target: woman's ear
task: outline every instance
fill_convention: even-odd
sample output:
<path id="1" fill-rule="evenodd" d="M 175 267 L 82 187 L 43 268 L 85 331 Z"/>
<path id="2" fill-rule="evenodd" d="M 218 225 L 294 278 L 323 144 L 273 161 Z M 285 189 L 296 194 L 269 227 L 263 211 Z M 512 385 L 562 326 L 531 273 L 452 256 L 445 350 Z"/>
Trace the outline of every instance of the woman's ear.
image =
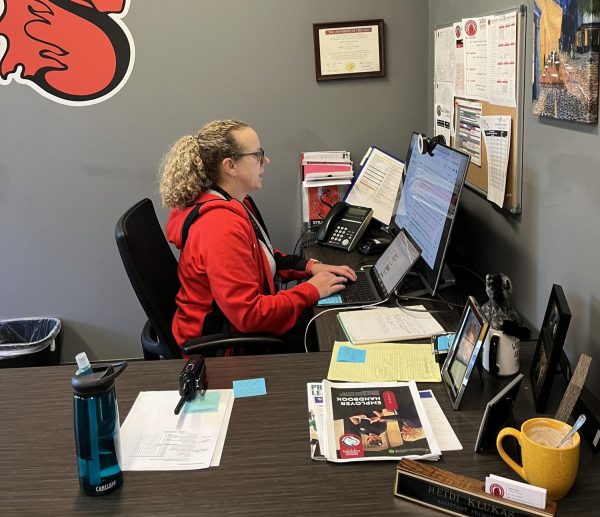
<path id="1" fill-rule="evenodd" d="M 222 159 L 221 165 L 223 173 L 228 177 L 236 177 L 237 174 L 236 169 L 236 164 L 234 159 L 230 157 L 229 157 Z"/>

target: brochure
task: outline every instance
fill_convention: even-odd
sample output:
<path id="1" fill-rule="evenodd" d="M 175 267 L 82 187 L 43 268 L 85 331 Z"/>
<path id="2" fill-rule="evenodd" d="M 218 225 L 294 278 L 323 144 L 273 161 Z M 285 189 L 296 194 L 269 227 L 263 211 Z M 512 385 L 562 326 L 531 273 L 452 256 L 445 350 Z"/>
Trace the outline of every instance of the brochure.
<path id="1" fill-rule="evenodd" d="M 323 428 L 318 430 L 320 448 L 326 459 L 333 462 L 384 460 L 397 460 L 401 458 L 438 460 L 441 453 L 423 406 L 415 382 L 337 383 L 323 380 L 323 397 L 324 405 Z"/>

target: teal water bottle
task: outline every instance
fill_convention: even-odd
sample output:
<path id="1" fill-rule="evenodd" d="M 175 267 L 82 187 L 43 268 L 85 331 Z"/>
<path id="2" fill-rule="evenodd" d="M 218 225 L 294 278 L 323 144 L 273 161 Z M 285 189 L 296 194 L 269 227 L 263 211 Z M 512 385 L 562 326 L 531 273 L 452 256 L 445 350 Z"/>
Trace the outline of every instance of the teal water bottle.
<path id="1" fill-rule="evenodd" d="M 78 471 L 81 490 L 88 495 L 104 495 L 118 488 L 123 483 L 123 476 L 120 466 L 120 423 L 114 381 L 128 367 L 126 362 L 91 366 L 84 352 L 77 356 L 78 369 L 72 379 L 72 386 L 74 394 L 74 423 Z"/>

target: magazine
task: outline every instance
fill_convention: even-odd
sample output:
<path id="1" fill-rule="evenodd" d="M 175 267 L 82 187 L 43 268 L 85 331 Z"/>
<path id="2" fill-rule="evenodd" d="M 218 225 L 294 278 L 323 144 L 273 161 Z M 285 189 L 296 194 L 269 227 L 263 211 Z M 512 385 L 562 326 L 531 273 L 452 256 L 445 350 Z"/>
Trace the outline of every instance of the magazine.
<path id="1" fill-rule="evenodd" d="M 313 383 L 307 383 L 308 407 L 308 414 L 310 441 L 310 445 L 311 459 L 324 461 L 326 459 L 322 452 L 319 436 L 323 429 L 323 417 L 324 413 L 323 392 L 323 386 L 321 382 L 315 382 Z"/>
<path id="2" fill-rule="evenodd" d="M 442 455 L 421 401 L 415 382 L 336 383 L 324 380 L 323 384 L 324 414 L 322 431 L 318 428 L 319 443 L 322 453 L 328 461 L 339 462 L 379 460 L 397 460 L 401 458 L 437 460 Z"/>

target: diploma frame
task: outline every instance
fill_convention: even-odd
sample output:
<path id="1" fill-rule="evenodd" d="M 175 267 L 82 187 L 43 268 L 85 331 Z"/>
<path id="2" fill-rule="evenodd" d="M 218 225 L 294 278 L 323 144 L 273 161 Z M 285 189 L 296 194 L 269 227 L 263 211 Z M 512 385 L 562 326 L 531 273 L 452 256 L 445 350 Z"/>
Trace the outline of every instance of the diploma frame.
<path id="1" fill-rule="evenodd" d="M 353 79 L 375 77 L 385 77 L 384 30 L 384 19 L 374 19 L 372 20 L 365 20 L 341 22 L 319 23 L 313 24 L 313 37 L 316 73 L 316 80 L 320 81 L 342 79 Z M 378 41 L 379 69 L 371 71 L 360 71 L 352 72 L 352 67 L 356 65 L 350 61 L 345 67 L 348 72 L 340 73 L 333 73 L 329 74 L 324 72 L 323 67 L 324 63 L 321 62 L 321 43 L 319 31 L 323 29 L 351 29 L 359 27 L 377 27 L 378 31 Z"/>
<path id="2" fill-rule="evenodd" d="M 536 412 L 541 413 L 545 412 L 553 381 L 562 351 L 565 339 L 571 318 L 571 313 L 562 287 L 555 283 L 552 288 L 533 358 L 530 371 L 531 380 Z"/>

